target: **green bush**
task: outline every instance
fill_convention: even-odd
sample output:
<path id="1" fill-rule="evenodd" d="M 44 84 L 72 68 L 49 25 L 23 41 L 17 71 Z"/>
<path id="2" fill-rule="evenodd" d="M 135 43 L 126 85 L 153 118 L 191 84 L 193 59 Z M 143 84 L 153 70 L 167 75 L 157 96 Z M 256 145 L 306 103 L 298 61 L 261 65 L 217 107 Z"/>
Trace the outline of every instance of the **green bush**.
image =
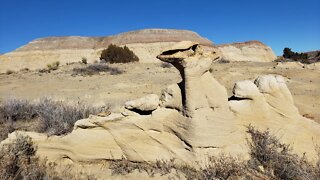
<path id="1" fill-rule="evenodd" d="M 100 60 L 109 63 L 126 63 L 135 62 L 139 61 L 139 59 L 127 46 L 121 47 L 120 47 L 112 44 L 108 46 L 108 48 L 103 50 L 100 57 Z"/>
<path id="2" fill-rule="evenodd" d="M 82 57 L 81 63 L 82 62 L 83 64 L 87 64 L 87 58 L 86 57 Z"/>
<path id="3" fill-rule="evenodd" d="M 57 70 L 60 64 L 60 62 L 59 61 L 55 61 L 57 62 L 53 62 L 52 64 L 47 64 L 47 67 L 50 72 L 52 69 L 52 71 Z"/>
<path id="4" fill-rule="evenodd" d="M 286 47 L 285 49 L 284 47 L 283 53 L 283 57 L 288 59 L 297 60 L 295 61 L 300 60 L 304 60 L 308 59 L 308 55 L 307 53 L 303 53 L 293 52 L 290 48 Z"/>

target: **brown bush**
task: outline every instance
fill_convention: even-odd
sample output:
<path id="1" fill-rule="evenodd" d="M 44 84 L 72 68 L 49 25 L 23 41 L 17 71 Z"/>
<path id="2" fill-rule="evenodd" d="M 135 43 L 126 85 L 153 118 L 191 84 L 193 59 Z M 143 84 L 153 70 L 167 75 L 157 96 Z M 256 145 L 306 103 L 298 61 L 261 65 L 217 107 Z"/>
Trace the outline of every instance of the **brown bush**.
<path id="1" fill-rule="evenodd" d="M 257 167 L 262 166 L 265 171 L 264 173 L 271 178 L 280 179 L 316 179 L 320 178 L 317 174 L 317 168 L 307 161 L 306 156 L 300 157 L 296 154 L 292 153 L 292 149 L 290 145 L 280 143 L 279 139 L 272 135 L 271 135 L 269 130 L 263 132 L 259 131 L 250 125 L 247 130 L 251 137 L 251 141 L 248 141 L 250 152 L 251 160 L 250 158 L 249 164 L 250 168 L 258 170 Z"/>
<path id="2" fill-rule="evenodd" d="M 18 135 L 16 140 L 12 144 L 8 144 L 1 147 L 0 152 L 0 179 L 42 179 L 46 174 L 45 170 L 44 165 L 39 163 L 39 159 L 35 156 L 36 148 L 33 144 L 30 137 Z"/>
<path id="3" fill-rule="evenodd" d="M 107 72 L 111 74 L 112 75 L 116 75 L 121 74 L 125 71 L 118 69 L 120 68 L 113 67 L 109 67 L 109 66 L 105 64 L 95 63 L 96 64 L 92 64 L 85 67 L 79 68 L 74 68 L 73 71 L 73 75 L 92 75 L 99 74 L 101 72 Z"/>
<path id="4" fill-rule="evenodd" d="M 19 122 L 19 123 L 30 120 L 34 118 L 39 118 L 37 128 L 31 127 L 35 129 L 23 129 L 26 130 L 35 130 L 38 132 L 44 132 L 50 135 L 62 135 L 68 133 L 72 130 L 74 123 L 78 120 L 86 118 L 91 114 L 96 114 L 102 111 L 108 107 L 91 107 L 87 106 L 80 102 L 76 103 L 77 104 L 68 105 L 60 101 L 54 101 L 48 98 L 43 98 L 37 103 L 31 103 L 25 100 L 11 99 L 3 102 L 0 106 L 0 123 L 1 127 L 0 140 L 6 139 L 7 134 L 15 130 L 14 125 Z"/>
<path id="5" fill-rule="evenodd" d="M 138 62 L 139 60 L 139 59 L 127 46 L 121 47 L 120 47 L 112 44 L 108 46 L 108 48 L 103 50 L 100 57 L 100 60 L 108 63 L 123 63 Z"/>

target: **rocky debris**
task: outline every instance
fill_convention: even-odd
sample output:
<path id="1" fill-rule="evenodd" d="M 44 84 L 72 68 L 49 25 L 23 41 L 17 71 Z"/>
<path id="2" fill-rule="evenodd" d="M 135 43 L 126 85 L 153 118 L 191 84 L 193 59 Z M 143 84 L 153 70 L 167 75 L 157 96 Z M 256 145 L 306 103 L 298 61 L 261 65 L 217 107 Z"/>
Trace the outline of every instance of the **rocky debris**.
<path id="1" fill-rule="evenodd" d="M 136 108 L 152 111 L 141 115 L 125 109 L 122 113 L 113 113 L 105 117 L 93 116 L 76 122 L 73 130 L 69 135 L 47 137 L 46 135 L 32 132 L 18 132 L 31 136 L 38 147 L 38 154 L 43 158 L 47 157 L 49 161 L 58 161 L 66 158 L 74 163 L 81 162 L 94 162 L 104 160 L 115 160 L 124 158 L 130 161 L 137 161 L 154 162 L 158 160 L 165 160 L 176 159 L 176 163 L 186 163 L 196 167 L 197 162 L 205 162 L 205 158 L 209 155 L 216 155 L 220 153 L 248 157 L 248 149 L 246 143 L 245 127 L 250 124 L 260 129 L 270 129 L 284 143 L 292 144 L 294 153 L 305 154 L 309 159 L 317 156 L 313 145 L 320 145 L 320 125 L 311 120 L 302 117 L 295 106 L 290 92 L 281 76 L 270 75 L 260 76 L 254 81 L 241 81 L 236 83 L 233 92 L 233 98 L 228 98 L 225 88 L 216 81 L 209 71 L 211 64 L 220 57 L 219 52 L 205 52 L 198 43 L 182 42 L 172 48 L 160 54 L 158 58 L 175 66 L 179 71 L 183 79 L 178 85 L 171 85 L 162 93 L 161 99 L 152 94 L 125 105 L 130 108 Z M 8 143 L 16 137 L 16 133 L 11 133 L 8 139 L 0 143 Z"/>
<path id="2" fill-rule="evenodd" d="M 278 62 L 274 68 L 281 69 L 305 69 L 316 70 L 320 70 L 320 62 L 317 62 L 309 64 L 304 64 L 300 62 Z"/>
<path id="3" fill-rule="evenodd" d="M 138 99 L 129 101 L 125 103 L 125 108 L 130 110 L 137 111 L 147 112 L 148 111 L 152 111 L 158 108 L 159 104 L 159 99 L 158 95 L 154 94 L 150 94 L 146 96 Z"/>
<path id="4" fill-rule="evenodd" d="M 258 41 L 247 41 L 249 42 L 237 43 L 228 44 L 220 45 L 216 46 L 217 48 L 220 52 L 222 56 L 222 59 L 230 61 L 242 61 L 263 62 L 269 62 L 273 61 L 277 58 L 271 48 L 262 43 Z"/>

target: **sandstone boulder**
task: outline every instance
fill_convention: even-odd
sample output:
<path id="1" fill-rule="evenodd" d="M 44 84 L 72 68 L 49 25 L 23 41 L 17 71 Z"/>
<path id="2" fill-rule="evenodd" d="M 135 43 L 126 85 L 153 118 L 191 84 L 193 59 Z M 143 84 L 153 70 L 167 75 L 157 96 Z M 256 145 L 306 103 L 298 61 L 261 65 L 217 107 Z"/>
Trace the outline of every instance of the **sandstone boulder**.
<path id="1" fill-rule="evenodd" d="M 130 110 L 147 111 L 152 111 L 156 109 L 159 105 L 159 99 L 158 95 L 154 94 L 150 94 L 146 96 L 138 99 L 129 101 L 125 103 L 125 108 Z"/>

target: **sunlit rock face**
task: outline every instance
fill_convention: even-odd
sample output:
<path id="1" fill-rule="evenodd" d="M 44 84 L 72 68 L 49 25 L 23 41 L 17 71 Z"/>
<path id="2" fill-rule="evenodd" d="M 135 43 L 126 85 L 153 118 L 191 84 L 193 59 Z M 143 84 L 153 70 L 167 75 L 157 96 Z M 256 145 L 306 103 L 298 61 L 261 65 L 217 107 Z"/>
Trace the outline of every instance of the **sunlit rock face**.
<path id="1" fill-rule="evenodd" d="M 269 129 L 284 143 L 291 143 L 294 152 L 312 159 L 316 158 L 315 145 L 320 145 L 320 125 L 311 120 L 302 117 L 295 106 L 292 96 L 283 77 L 276 75 L 261 75 L 254 81 L 240 81 L 235 84 L 232 97 L 228 97 L 225 87 L 215 80 L 209 70 L 213 62 L 221 59 L 221 54 L 217 51 L 205 51 L 201 44 L 188 41 L 183 41 L 176 44 L 160 53 L 157 57 L 162 61 L 170 63 L 179 70 L 182 79 L 180 83 L 171 85 L 164 89 L 161 96 L 153 94 L 125 103 L 122 112 L 109 114 L 103 117 L 92 115 L 88 118 L 77 121 L 72 132 L 64 136 L 54 136 L 48 137 L 44 134 L 29 132 L 18 132 L 29 135 L 38 146 L 38 153 L 41 157 L 46 158 L 50 161 L 56 161 L 66 159 L 74 163 L 81 162 L 98 162 L 104 160 L 113 160 L 125 158 L 131 161 L 138 161 L 155 162 L 160 159 L 165 160 L 176 159 L 176 163 L 186 163 L 195 166 L 199 162 L 205 162 L 207 155 L 217 155 L 223 153 L 248 157 L 248 148 L 246 138 L 246 127 L 250 124 L 261 130 Z M 11 133 L 8 138 L 0 144 L 10 143 L 16 137 L 16 133 Z"/>
<path id="2" fill-rule="evenodd" d="M 273 61 L 277 58 L 275 54 L 270 47 L 258 41 L 247 41 L 249 42 L 238 43 L 226 44 L 222 45 L 218 45 L 217 48 L 221 53 L 222 57 L 224 60 L 235 61 L 242 61 L 263 62 L 269 62 Z"/>

